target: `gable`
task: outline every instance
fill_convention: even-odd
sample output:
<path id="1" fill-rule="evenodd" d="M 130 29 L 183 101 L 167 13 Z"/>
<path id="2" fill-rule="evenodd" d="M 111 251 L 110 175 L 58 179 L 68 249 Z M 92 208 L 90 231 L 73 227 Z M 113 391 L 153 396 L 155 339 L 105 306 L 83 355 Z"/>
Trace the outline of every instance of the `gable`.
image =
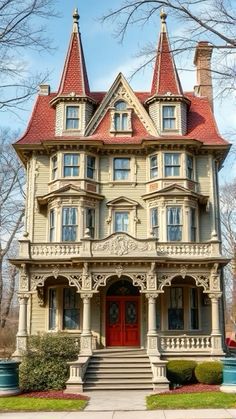
<path id="1" fill-rule="evenodd" d="M 121 196 L 119 197 L 107 202 L 107 206 L 126 207 L 132 207 L 137 206 L 140 204 L 134 200 L 131 199 L 123 196 Z"/>

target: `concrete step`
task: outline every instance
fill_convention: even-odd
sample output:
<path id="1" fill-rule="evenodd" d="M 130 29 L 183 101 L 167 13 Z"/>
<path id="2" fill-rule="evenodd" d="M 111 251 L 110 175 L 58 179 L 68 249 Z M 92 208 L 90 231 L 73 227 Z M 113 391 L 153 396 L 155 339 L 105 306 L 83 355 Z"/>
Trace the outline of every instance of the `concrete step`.
<path id="1" fill-rule="evenodd" d="M 108 366 L 101 366 L 98 368 L 89 366 L 87 369 L 87 373 L 96 373 L 98 372 L 110 374 L 119 374 L 117 373 L 123 374 L 128 372 L 130 374 L 140 374 L 151 373 L 151 370 L 150 365 L 146 367 L 142 368 L 134 366 L 133 366 L 129 368 L 122 368 L 110 367 L 110 365 Z"/>
<path id="2" fill-rule="evenodd" d="M 135 364 L 150 364 L 149 360 L 146 358 L 116 358 L 112 357 L 106 358 L 100 358 L 92 357 L 92 360 L 91 358 L 90 363 L 95 364 L 102 364 L 106 363 L 115 364 L 123 364 L 121 363 L 130 364 L 128 363 Z"/>
<path id="3" fill-rule="evenodd" d="M 150 392 L 153 388 L 151 384 L 125 384 L 119 385 L 121 384 L 111 385 L 103 385 L 105 384 L 99 385 L 94 385 L 85 383 L 84 386 L 84 392 L 89 391 L 96 390 L 94 391 L 103 390 L 146 390 L 150 390 Z"/>
<path id="4" fill-rule="evenodd" d="M 130 379 L 140 377 L 140 373 L 132 374 L 129 372 L 123 373 L 117 374 L 119 373 L 104 373 L 100 372 L 96 373 L 92 372 L 89 371 L 86 375 L 86 381 L 88 381 L 92 379 L 107 379 L 111 378 L 112 379 Z M 146 379 L 146 378 L 150 379 L 151 378 L 152 380 L 152 373 L 150 372 L 143 372 L 141 376 L 142 379 Z"/>

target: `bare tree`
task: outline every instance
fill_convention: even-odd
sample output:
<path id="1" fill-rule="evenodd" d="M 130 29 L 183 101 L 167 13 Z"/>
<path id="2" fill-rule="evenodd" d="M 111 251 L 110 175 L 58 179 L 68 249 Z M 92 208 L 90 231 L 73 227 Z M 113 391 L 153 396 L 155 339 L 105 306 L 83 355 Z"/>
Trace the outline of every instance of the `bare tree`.
<path id="1" fill-rule="evenodd" d="M 234 180 L 226 184 L 221 187 L 220 196 L 221 214 L 222 236 L 222 242 L 224 254 L 225 254 L 232 259 L 230 264 L 225 268 L 225 276 L 226 296 L 228 296 L 228 301 L 231 307 L 231 313 L 232 317 L 236 320 L 236 178 Z"/>
<path id="2" fill-rule="evenodd" d="M 13 268 L 6 259 L 10 256 L 14 256 L 16 252 L 16 237 L 22 226 L 24 214 L 24 182 L 25 184 L 24 170 L 11 145 L 13 134 L 6 130 L 0 130 L 0 328 L 4 328 L 6 323 L 14 293 L 17 273 L 14 267 Z"/>
<path id="3" fill-rule="evenodd" d="M 25 51 L 32 49 L 40 51 L 45 49 L 50 50 L 52 43 L 46 36 L 46 28 L 42 25 L 42 21 L 57 15 L 52 6 L 56 0 L 0 0 L 0 111 L 11 110 L 22 107 L 25 102 L 36 92 L 38 84 L 44 81 L 46 75 L 38 74 L 30 74 L 26 60 Z"/>
<path id="4" fill-rule="evenodd" d="M 236 50 L 236 10 L 232 0 L 189 0 L 185 1 L 173 0 L 125 0 L 120 7 L 109 11 L 107 15 L 103 17 L 103 21 L 110 19 L 117 23 L 116 30 L 116 34 L 122 41 L 128 29 L 131 25 L 145 25 L 155 17 L 155 21 L 163 6 L 167 12 L 181 22 L 179 33 L 172 41 L 173 52 L 178 53 L 185 52 L 194 48 L 199 40 L 206 40 L 211 43 L 215 52 L 214 55 L 213 74 L 217 81 L 217 86 L 222 96 L 230 91 L 235 90 L 236 72 L 235 56 Z M 146 63 L 151 62 L 155 56 L 156 45 L 148 45 L 139 53 L 146 56 Z"/>

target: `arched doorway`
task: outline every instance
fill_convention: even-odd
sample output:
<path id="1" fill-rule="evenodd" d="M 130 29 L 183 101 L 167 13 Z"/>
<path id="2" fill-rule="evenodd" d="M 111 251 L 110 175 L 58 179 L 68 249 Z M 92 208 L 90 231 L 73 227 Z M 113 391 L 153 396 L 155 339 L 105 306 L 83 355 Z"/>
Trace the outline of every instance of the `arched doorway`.
<path id="1" fill-rule="evenodd" d="M 140 346 L 140 325 L 139 306 L 140 298 L 139 289 L 133 286 L 131 282 L 126 279 L 121 279 L 112 284 L 108 289 L 106 299 L 106 346 Z"/>

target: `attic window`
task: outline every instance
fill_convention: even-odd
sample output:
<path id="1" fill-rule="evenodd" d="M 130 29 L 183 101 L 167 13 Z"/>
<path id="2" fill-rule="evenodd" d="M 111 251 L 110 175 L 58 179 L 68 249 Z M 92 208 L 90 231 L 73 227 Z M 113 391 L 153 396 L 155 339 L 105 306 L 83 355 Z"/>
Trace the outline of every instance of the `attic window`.
<path id="1" fill-rule="evenodd" d="M 66 128 L 67 130 L 74 129 L 79 129 L 79 106 L 67 106 L 66 109 Z"/>
<path id="2" fill-rule="evenodd" d="M 174 106 L 163 106 L 162 110 L 163 124 L 163 130 L 175 130 L 176 128 L 176 115 L 175 117 L 176 107 Z"/>
<path id="3" fill-rule="evenodd" d="M 113 110 L 112 108 L 111 117 L 111 132 L 115 132 L 113 133 L 119 132 L 123 132 L 127 133 L 132 131 L 131 126 L 131 109 L 128 109 L 126 102 L 122 100 L 120 100 L 115 103 Z"/>

